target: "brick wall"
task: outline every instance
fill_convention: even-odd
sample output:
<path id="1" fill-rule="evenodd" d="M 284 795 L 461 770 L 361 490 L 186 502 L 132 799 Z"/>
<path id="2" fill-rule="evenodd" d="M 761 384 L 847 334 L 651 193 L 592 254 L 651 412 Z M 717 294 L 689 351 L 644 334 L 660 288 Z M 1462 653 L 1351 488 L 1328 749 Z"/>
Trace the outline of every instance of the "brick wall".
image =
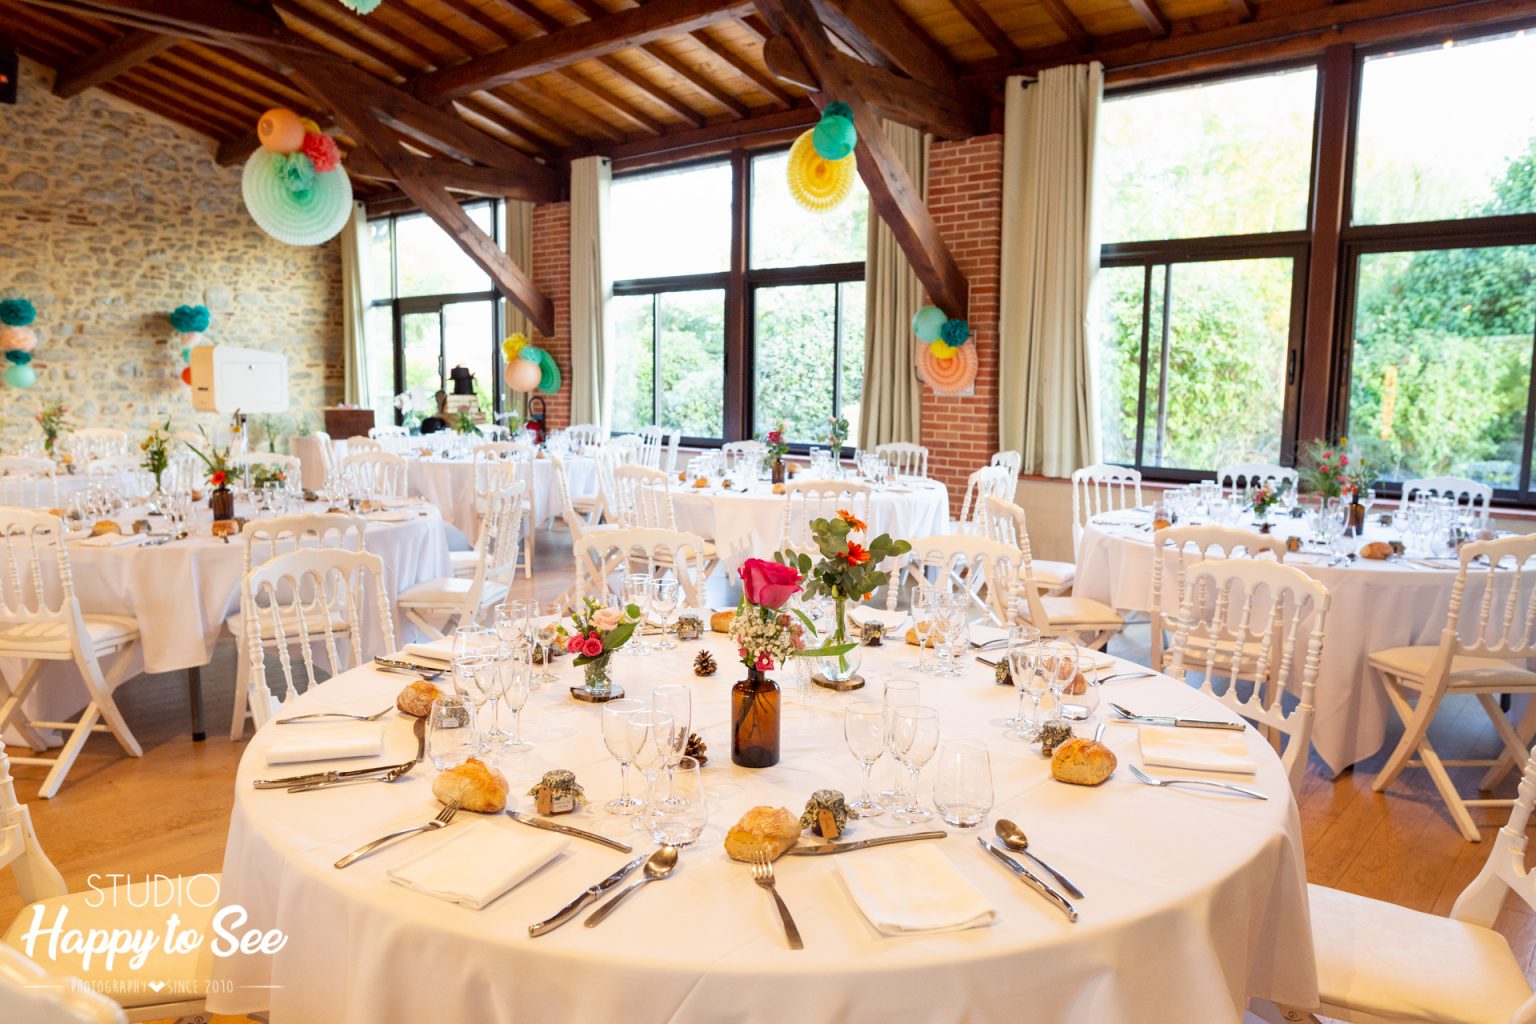
<path id="1" fill-rule="evenodd" d="M 922 407 L 923 442 L 930 450 L 930 473 L 948 485 L 957 515 L 969 473 L 986 464 L 998 446 L 998 333 L 1002 191 L 1002 137 L 996 134 L 959 141 L 932 144 L 928 184 L 928 206 L 942 235 L 969 283 L 971 343 L 977 346 L 979 369 L 973 396 L 941 397 L 925 388 Z"/>
<path id="2" fill-rule="evenodd" d="M 555 203 L 535 206 L 532 222 L 532 275 L 535 286 L 553 301 L 555 308 L 555 333 L 553 337 L 534 337 L 532 341 L 552 354 L 562 374 L 562 387 L 556 394 L 544 396 L 547 426 L 551 429 L 562 428 L 570 424 L 571 376 L 570 302 L 570 203 Z"/>

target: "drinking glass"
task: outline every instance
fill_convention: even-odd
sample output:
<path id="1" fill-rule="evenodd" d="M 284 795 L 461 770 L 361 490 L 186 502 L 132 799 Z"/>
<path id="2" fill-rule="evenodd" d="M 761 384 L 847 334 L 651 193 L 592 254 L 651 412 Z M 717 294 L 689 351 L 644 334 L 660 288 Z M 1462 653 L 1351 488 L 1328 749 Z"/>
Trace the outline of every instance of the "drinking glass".
<path id="1" fill-rule="evenodd" d="M 529 621 L 536 608 L 536 602 L 525 600 L 510 600 L 495 606 L 494 611 L 495 632 L 502 642 L 514 642 L 528 638 L 530 632 Z"/>
<path id="2" fill-rule="evenodd" d="M 988 748 L 983 744 L 972 740 L 953 739 L 944 741 L 938 752 L 934 780 L 934 803 L 942 819 L 950 825 L 965 829 L 974 828 L 982 822 L 993 805 L 994 795 Z"/>
<path id="3" fill-rule="evenodd" d="M 640 770 L 646 782 L 647 795 L 642 813 L 631 820 L 631 829 L 645 830 L 657 803 L 656 788 L 658 776 L 670 756 L 670 739 L 676 726 L 672 716 L 659 711 L 639 710 L 630 713 L 626 719 L 635 766 Z"/>
<path id="4" fill-rule="evenodd" d="M 452 661 L 464 656 L 482 653 L 498 644 L 499 640 L 495 633 L 477 625 L 461 626 L 455 630 L 452 652 Z"/>
<path id="5" fill-rule="evenodd" d="M 935 630 L 940 598 L 940 592 L 932 584 L 924 583 L 919 585 L 912 597 L 911 610 L 914 632 L 918 641 L 918 654 L 916 662 L 901 667 L 921 672 L 927 671 L 926 656 L 928 640 Z"/>
<path id="6" fill-rule="evenodd" d="M 935 644 L 939 657 L 939 662 L 934 674 L 950 677 L 960 676 L 961 672 L 959 659 L 969 647 L 970 625 L 970 607 L 969 592 L 948 593 L 941 599 L 940 632 Z"/>
<path id="7" fill-rule="evenodd" d="M 915 824 L 931 820 L 933 813 L 919 804 L 917 795 L 920 771 L 935 753 L 939 738 L 939 718 L 937 710 L 919 704 L 895 708 L 893 712 L 891 747 L 909 775 L 910 803 L 896 808 L 893 813 L 894 819 L 904 824 Z"/>
<path id="8" fill-rule="evenodd" d="M 667 631 L 673 615 L 677 609 L 680 596 L 680 587 L 677 579 L 669 577 L 654 579 L 651 597 L 651 608 L 660 618 L 662 633 L 661 638 L 657 645 L 657 650 L 673 650 L 678 645 L 670 639 Z"/>
<path id="9" fill-rule="evenodd" d="M 1101 693 L 1098 677 L 1099 669 L 1090 658 L 1079 656 L 1073 680 L 1065 687 L 1059 698 L 1058 711 L 1060 717 L 1068 721 L 1080 722 L 1091 719 L 1100 705 Z M 1082 681 L 1082 691 L 1074 693 L 1078 676 Z"/>
<path id="10" fill-rule="evenodd" d="M 883 703 L 886 709 L 886 744 L 895 762 L 896 752 L 892 742 L 891 728 L 893 719 L 892 714 L 895 708 L 918 704 L 920 692 L 918 680 L 893 679 L 885 683 L 883 693 Z M 879 800 L 888 808 L 904 805 L 907 798 L 902 774 L 898 764 L 895 785 L 879 791 Z"/>
<path id="11" fill-rule="evenodd" d="M 662 743 L 666 757 L 665 765 L 668 777 L 668 795 L 662 802 L 669 802 L 672 798 L 672 786 L 674 778 L 674 768 L 685 753 L 691 726 L 691 688 L 682 684 L 666 684 L 655 688 L 651 696 L 651 709 L 672 717 L 672 726 Z"/>
<path id="12" fill-rule="evenodd" d="M 1041 640 L 1041 632 L 1036 628 L 1028 625 L 1017 624 L 1010 626 L 1008 644 L 1006 652 L 1011 680 L 1019 695 L 1016 713 L 1012 718 L 1005 720 L 1004 724 L 1029 736 L 1038 728 L 1033 714 L 1027 719 L 1024 714 L 1024 699 L 1029 694 L 1028 681 L 1033 672 L 1033 662 L 1034 646 Z"/>
<path id="13" fill-rule="evenodd" d="M 1078 671 L 1079 648 L 1065 640 L 1047 640 L 1039 645 L 1035 662 L 1037 675 L 1043 677 L 1045 686 L 1053 696 L 1054 706 L 1053 720 L 1060 720 L 1063 716 L 1062 700 L 1064 690 L 1073 683 Z"/>
<path id="14" fill-rule="evenodd" d="M 520 715 L 526 704 L 530 692 L 532 676 L 531 647 L 526 644 L 503 644 L 499 650 L 496 664 L 499 677 L 499 693 L 511 714 L 512 721 L 510 733 L 502 733 L 506 737 L 501 743 L 501 749 L 517 753 L 525 752 L 533 748 L 533 744 L 522 739 L 520 732 Z"/>
<path id="15" fill-rule="evenodd" d="M 707 798 L 702 783 L 702 775 L 698 761 L 694 757 L 682 756 L 669 770 L 671 777 L 671 792 L 668 798 L 653 805 L 647 817 L 652 839 L 659 844 L 681 847 L 688 846 L 699 838 L 708 822 Z"/>
<path id="16" fill-rule="evenodd" d="M 630 737 L 629 714 L 645 710 L 645 704 L 638 699 L 627 698 L 610 701 L 602 705 L 602 731 L 605 745 L 610 754 L 619 762 L 621 773 L 621 795 L 606 804 L 606 811 L 618 815 L 632 815 L 642 806 L 642 802 L 630 796 L 628 782 L 628 770 L 636 754 Z"/>
<path id="17" fill-rule="evenodd" d="M 445 695 L 434 699 L 429 714 L 427 736 L 427 751 L 434 766 L 440 771 L 458 765 L 481 752 L 480 738 L 475 726 L 474 712 L 469 702 L 460 696 Z"/>
<path id="18" fill-rule="evenodd" d="M 639 609 L 639 616 L 633 637 L 622 649 L 630 655 L 641 656 L 651 654 L 650 647 L 639 634 L 648 617 L 655 582 L 648 574 L 636 573 L 624 575 L 621 586 L 622 603 L 626 608 L 632 604 Z"/>
<path id="19" fill-rule="evenodd" d="M 550 670 L 555 646 L 559 638 L 559 625 L 561 613 L 560 601 L 553 601 L 545 604 L 541 609 L 536 605 L 531 612 L 534 617 L 534 638 L 543 651 L 541 670 L 530 682 L 530 690 L 538 691 L 542 683 L 553 682 L 557 677 Z M 538 615 L 542 609 L 543 615 Z"/>
<path id="20" fill-rule="evenodd" d="M 481 746 L 493 750 L 507 736 L 498 729 L 496 713 L 497 698 L 496 690 L 500 682 L 497 666 L 497 648 L 482 648 L 476 653 L 457 656 L 451 664 L 451 675 L 455 692 L 469 703 L 477 716 L 484 707 L 490 705 L 489 727 L 481 730 Z"/>
<path id="21" fill-rule="evenodd" d="M 884 807 L 870 795 L 870 783 L 872 768 L 884 752 L 886 745 L 886 728 L 887 710 L 883 703 L 870 700 L 861 700 L 852 702 L 844 711 L 844 734 L 849 749 L 860 765 L 863 777 L 860 796 L 848 805 L 863 817 L 875 817 L 883 813 Z"/>

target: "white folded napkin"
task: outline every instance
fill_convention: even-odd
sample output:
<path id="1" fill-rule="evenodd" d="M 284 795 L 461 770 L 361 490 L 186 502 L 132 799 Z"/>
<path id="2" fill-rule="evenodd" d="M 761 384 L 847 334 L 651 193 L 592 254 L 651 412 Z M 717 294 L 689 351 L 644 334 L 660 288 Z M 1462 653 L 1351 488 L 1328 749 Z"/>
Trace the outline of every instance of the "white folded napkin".
<path id="1" fill-rule="evenodd" d="M 529 830 L 516 831 L 488 820 L 478 820 L 462 826 L 449 825 L 459 833 L 448 838 L 431 850 L 391 868 L 387 873 L 391 880 L 409 889 L 479 910 L 519 884 L 565 850 L 570 840 L 556 835 L 529 834 Z"/>
<path id="2" fill-rule="evenodd" d="M 415 643 L 409 643 L 405 645 L 404 652 L 407 656 L 440 664 L 446 667 L 452 662 L 452 649 L 453 641 L 451 637 L 446 637 L 425 644 Z"/>
<path id="3" fill-rule="evenodd" d="M 366 518 L 371 522 L 388 523 L 404 522 L 416 518 L 415 513 L 404 510 L 387 510 L 379 512 L 369 513 Z"/>
<path id="4" fill-rule="evenodd" d="M 109 533 L 85 537 L 78 541 L 80 545 L 96 547 L 112 547 L 136 545 L 142 543 L 145 539 L 144 535 L 135 534 Z"/>
<path id="5" fill-rule="evenodd" d="M 1143 762 L 1148 766 L 1246 774 L 1255 774 L 1257 765 L 1250 756 L 1244 734 L 1226 730 L 1148 726 L 1138 726 L 1138 739 Z"/>
<path id="6" fill-rule="evenodd" d="M 970 628 L 970 638 L 973 643 L 982 645 L 1008 639 L 1009 631 L 1003 628 L 982 624 L 972 624 Z"/>
<path id="7" fill-rule="evenodd" d="M 882 624 L 888 632 L 893 631 L 906 622 L 909 617 L 907 611 L 886 609 L 867 606 L 858 606 L 848 610 L 848 616 L 854 623 L 861 624 L 876 622 Z"/>
<path id="8" fill-rule="evenodd" d="M 846 888 L 861 913 L 880 933 L 893 936 L 956 931 L 991 925 L 997 914 L 986 902 L 982 894 L 960 874 L 943 854 L 926 845 L 903 845 L 840 857 L 836 866 Z"/>
<path id="9" fill-rule="evenodd" d="M 277 727 L 282 733 L 266 751 L 267 765 L 274 765 L 297 762 L 381 756 L 383 749 L 383 727 L 359 723 L 359 728 L 350 728 L 343 731 L 302 724 Z"/>

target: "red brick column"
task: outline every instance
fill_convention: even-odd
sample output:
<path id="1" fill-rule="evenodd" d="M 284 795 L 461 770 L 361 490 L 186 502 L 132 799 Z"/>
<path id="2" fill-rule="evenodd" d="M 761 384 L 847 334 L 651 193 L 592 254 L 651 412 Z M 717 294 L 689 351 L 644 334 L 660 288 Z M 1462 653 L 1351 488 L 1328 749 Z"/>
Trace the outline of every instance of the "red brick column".
<path id="1" fill-rule="evenodd" d="M 568 202 L 535 206 L 532 219 L 532 276 L 534 285 L 553 301 L 555 309 L 555 333 L 552 337 L 535 335 L 531 340 L 553 356 L 562 374 L 562 387 L 555 395 L 543 395 L 548 429 L 564 428 L 570 424 L 571 380 L 570 295 L 570 208 Z"/>

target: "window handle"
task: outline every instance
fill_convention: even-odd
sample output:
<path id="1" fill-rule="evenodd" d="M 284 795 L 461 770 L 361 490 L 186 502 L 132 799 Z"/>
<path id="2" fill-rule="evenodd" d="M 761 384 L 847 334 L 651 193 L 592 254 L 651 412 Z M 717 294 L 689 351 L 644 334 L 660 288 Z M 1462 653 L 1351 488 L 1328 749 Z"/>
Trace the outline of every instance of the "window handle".
<path id="1" fill-rule="evenodd" d="M 1297 362 L 1297 350 L 1293 348 L 1288 352 L 1287 386 L 1295 385 Z"/>

